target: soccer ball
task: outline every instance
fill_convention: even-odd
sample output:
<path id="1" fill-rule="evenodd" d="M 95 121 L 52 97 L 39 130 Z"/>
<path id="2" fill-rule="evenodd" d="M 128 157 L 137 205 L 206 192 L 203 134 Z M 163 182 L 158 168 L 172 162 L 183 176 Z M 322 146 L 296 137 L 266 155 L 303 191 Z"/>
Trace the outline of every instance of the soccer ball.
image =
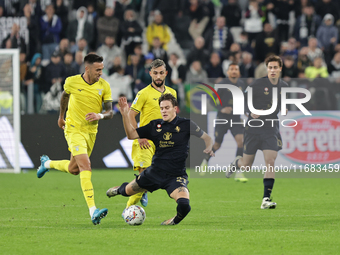
<path id="1" fill-rule="evenodd" d="M 124 215 L 124 220 L 127 224 L 132 225 L 139 225 L 143 224 L 144 220 L 145 220 L 146 216 L 144 209 L 142 207 L 135 205 L 133 205 L 131 206 L 125 210 Z"/>

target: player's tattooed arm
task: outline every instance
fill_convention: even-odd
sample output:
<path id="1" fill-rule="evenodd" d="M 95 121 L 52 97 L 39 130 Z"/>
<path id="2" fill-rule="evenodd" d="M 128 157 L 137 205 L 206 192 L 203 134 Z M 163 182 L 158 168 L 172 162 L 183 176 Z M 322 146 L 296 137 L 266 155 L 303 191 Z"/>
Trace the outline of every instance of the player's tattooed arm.
<path id="1" fill-rule="evenodd" d="M 69 96 L 64 90 L 61 96 L 60 105 L 60 111 L 58 121 L 58 126 L 62 129 L 66 128 L 65 127 L 65 122 L 64 118 L 67 107 L 68 106 L 69 98 L 70 94 Z"/>
<path id="2" fill-rule="evenodd" d="M 112 102 L 113 101 L 106 101 L 108 102 L 104 102 L 104 104 L 105 112 L 103 114 L 104 118 L 102 119 L 111 119 L 113 117 Z"/>

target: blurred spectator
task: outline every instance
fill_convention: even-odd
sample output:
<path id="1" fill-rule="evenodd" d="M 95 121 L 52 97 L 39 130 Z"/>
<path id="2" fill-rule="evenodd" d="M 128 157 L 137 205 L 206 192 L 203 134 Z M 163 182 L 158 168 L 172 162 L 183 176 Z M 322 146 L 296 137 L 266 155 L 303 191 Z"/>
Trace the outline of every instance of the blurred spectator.
<path id="1" fill-rule="evenodd" d="M 90 4 L 87 5 L 87 20 L 92 26 L 92 33 L 94 36 L 95 38 L 97 35 L 97 22 L 98 16 L 97 12 L 94 7 L 94 5 L 90 3 Z M 93 39 L 91 44 L 89 45 L 91 49 L 96 49 L 97 45 L 97 40 Z"/>
<path id="2" fill-rule="evenodd" d="M 340 52 L 337 52 L 334 56 L 333 58 L 328 66 L 328 72 L 331 78 L 335 79 L 339 84 L 340 80 Z"/>
<path id="3" fill-rule="evenodd" d="M 13 23 L 12 27 L 11 32 L 2 42 L 1 48 L 6 48 L 6 41 L 10 40 L 11 42 L 11 48 L 15 49 L 19 49 L 21 53 L 22 52 L 26 53 L 26 46 L 24 38 L 21 37 L 19 33 L 20 29 L 19 25 L 15 23 Z"/>
<path id="4" fill-rule="evenodd" d="M 205 66 L 208 63 L 209 59 L 209 54 L 207 50 L 205 49 L 204 48 L 205 41 L 203 37 L 197 37 L 195 40 L 194 44 L 194 48 L 188 53 L 187 60 L 187 68 L 189 68 L 192 62 L 197 60 L 201 62 L 201 64 Z"/>
<path id="5" fill-rule="evenodd" d="M 263 62 L 265 60 L 266 56 L 271 55 L 271 54 L 278 55 L 280 50 L 280 43 L 277 37 L 275 32 L 272 27 L 269 23 L 265 23 L 263 32 L 260 33 L 256 39 L 255 54 L 254 59 L 259 62 Z"/>
<path id="6" fill-rule="evenodd" d="M 33 56 L 37 51 L 41 51 L 41 44 L 39 39 L 40 37 L 40 28 L 38 20 L 32 16 L 31 11 L 31 6 L 30 4 L 26 4 L 23 9 L 23 13 L 26 18 L 27 26 L 27 28 L 29 32 L 29 39 L 28 52 L 28 56 L 27 54 L 28 59 L 32 59 Z"/>
<path id="7" fill-rule="evenodd" d="M 124 21 L 120 24 L 120 32 L 122 37 L 121 46 L 125 51 L 125 55 L 128 56 L 133 53 L 134 48 L 137 44 L 141 44 L 142 42 L 142 35 L 143 29 L 140 25 L 136 19 L 136 15 L 134 11 L 132 10 L 126 10 L 125 13 L 124 17 Z"/>
<path id="8" fill-rule="evenodd" d="M 339 6 L 339 1 L 335 0 L 320 0 L 316 5 L 316 13 L 322 18 L 324 18 L 326 14 L 331 14 L 334 18 L 335 21 L 338 21 L 339 17 L 340 19 L 339 12 L 340 14 Z M 338 3 L 336 3 L 337 1 Z"/>
<path id="9" fill-rule="evenodd" d="M 288 40 L 289 26 L 289 14 L 294 8 L 294 0 L 272 0 L 273 5 L 274 3 L 274 7 L 271 11 L 276 17 L 276 23 L 277 27 L 276 29 L 278 32 L 278 38 L 280 42 L 282 41 L 286 41 Z"/>
<path id="10" fill-rule="evenodd" d="M 170 59 L 168 63 L 168 69 L 167 67 L 168 72 L 168 76 L 166 76 L 170 78 L 170 86 L 176 90 L 178 97 L 179 106 L 181 107 L 185 105 L 185 94 L 184 83 L 186 80 L 186 68 L 179 57 L 175 52 L 170 55 Z"/>
<path id="11" fill-rule="evenodd" d="M 228 28 L 236 26 L 240 26 L 240 21 L 242 17 L 242 11 L 237 1 L 239 0 L 229 0 L 227 4 L 226 5 L 224 4 L 221 11 L 221 16 L 225 17 L 226 21 L 226 24 Z"/>
<path id="12" fill-rule="evenodd" d="M 46 67 L 44 73 L 44 84 L 42 88 L 42 92 L 46 93 L 50 90 L 51 86 L 57 82 L 62 83 L 66 77 L 65 68 L 65 67 L 61 61 L 61 56 L 56 52 L 54 52 L 51 57 L 51 61 L 50 62 Z"/>
<path id="13" fill-rule="evenodd" d="M 202 67 L 202 65 L 200 61 L 196 60 L 192 62 L 189 69 L 186 74 L 186 83 L 193 84 L 199 82 L 207 83 L 208 79 L 207 73 L 206 72 Z"/>
<path id="14" fill-rule="evenodd" d="M 123 94 L 127 96 L 128 101 L 131 101 L 133 99 L 132 96 L 131 82 L 134 80 L 128 75 L 124 75 L 124 69 L 122 68 L 118 68 L 117 72 L 116 72 L 107 78 L 107 80 L 109 83 L 111 88 L 113 104 L 114 103 L 118 102 L 118 95 Z"/>
<path id="15" fill-rule="evenodd" d="M 154 55 L 151 53 L 149 53 L 145 55 L 145 62 L 144 67 L 139 70 L 135 84 L 134 93 L 137 94 L 139 90 L 140 90 L 144 88 L 148 85 L 152 83 L 152 79 L 149 73 L 151 64 L 154 59 Z"/>
<path id="16" fill-rule="evenodd" d="M 318 47 L 318 40 L 315 38 L 310 38 L 308 41 L 308 51 L 307 55 L 311 62 L 313 62 L 316 57 L 320 57 L 323 58 L 323 53 L 321 49 L 319 48 Z"/>
<path id="17" fill-rule="evenodd" d="M 218 52 L 213 52 L 210 56 L 210 61 L 205 69 L 207 73 L 208 78 L 214 78 L 214 83 L 216 84 L 220 82 L 225 76 L 222 69 L 221 60 L 220 56 Z"/>
<path id="18" fill-rule="evenodd" d="M 171 0 L 173 1 L 165 0 L 153 0 L 152 11 L 158 10 L 162 13 L 164 22 L 166 24 L 172 29 L 173 29 L 174 25 L 174 20 L 180 11 L 183 11 L 184 7 L 184 1 L 178 0 Z"/>
<path id="19" fill-rule="evenodd" d="M 203 4 L 197 0 L 189 0 L 190 3 L 189 8 L 189 15 L 191 19 L 190 25 L 189 28 L 189 33 L 193 39 L 194 40 L 202 35 L 206 28 L 209 22 L 209 11 L 206 7 L 205 9 Z"/>
<path id="20" fill-rule="evenodd" d="M 79 51 L 81 51 L 83 56 L 83 59 L 88 53 L 88 46 L 87 42 L 84 38 L 80 38 L 82 39 L 78 40 L 77 44 L 72 47 L 71 48 L 71 52 L 73 53 Z"/>
<path id="21" fill-rule="evenodd" d="M 239 40 L 239 44 L 241 48 L 241 52 L 246 51 L 252 54 L 253 56 L 254 52 L 254 49 L 248 39 L 248 34 L 244 31 L 243 30 L 240 34 Z"/>
<path id="22" fill-rule="evenodd" d="M 144 66 L 145 60 L 143 53 L 142 54 L 142 49 L 141 45 L 136 45 L 132 54 L 127 57 L 126 65 L 131 65 L 131 56 L 134 55 L 138 56 L 139 62 L 138 64 L 138 68 L 142 68 Z"/>
<path id="23" fill-rule="evenodd" d="M 307 46 L 308 38 L 312 36 L 316 37 L 317 30 L 318 28 L 321 24 L 321 19 L 319 15 L 315 14 L 314 9 L 314 7 L 310 4 L 309 4 L 304 7 L 303 6 L 302 15 L 298 17 L 295 23 L 294 32 L 294 37 L 300 42 L 300 46 L 302 47 Z"/>
<path id="24" fill-rule="evenodd" d="M 294 58 L 291 56 L 286 56 L 284 59 L 283 63 L 282 74 L 283 79 L 287 82 L 289 82 L 291 78 L 298 78 L 298 70 L 296 66 L 295 67 Z"/>
<path id="25" fill-rule="evenodd" d="M 189 33 L 189 29 L 190 23 L 191 21 L 189 16 L 184 13 L 174 18 L 176 19 L 175 20 L 173 30 L 175 36 L 178 43 L 185 53 L 193 46 L 193 40 L 190 34 Z"/>
<path id="26" fill-rule="evenodd" d="M 318 28 L 317 33 L 318 45 L 322 50 L 324 52 L 326 63 L 328 63 L 331 61 L 332 57 L 333 50 L 338 41 L 338 31 L 337 27 L 333 25 L 334 19 L 333 15 L 327 13 L 324 17 L 323 21 L 324 21 L 322 25 Z"/>
<path id="27" fill-rule="evenodd" d="M 23 10 L 26 4 L 27 6 L 27 3 L 30 7 L 31 17 L 36 20 L 36 22 L 40 23 L 40 19 L 43 14 L 43 12 L 41 8 L 40 1 L 34 0 L 23 0 L 25 1 L 20 1 L 20 10 Z"/>
<path id="28" fill-rule="evenodd" d="M 134 54 L 130 56 L 131 60 L 131 64 L 127 65 L 125 69 L 125 74 L 130 75 L 133 79 L 133 83 L 137 78 L 137 77 L 139 70 L 143 68 L 143 66 L 140 66 L 140 56 Z"/>
<path id="29" fill-rule="evenodd" d="M 97 1 L 95 0 L 73 0 L 72 3 L 72 8 L 73 10 L 77 10 L 82 6 L 84 6 L 93 5 L 96 10 L 97 5 L 96 7 L 96 5 Z M 100 2 L 99 0 L 98 2 Z"/>
<path id="30" fill-rule="evenodd" d="M 308 53 L 308 49 L 307 47 L 303 47 L 299 52 L 297 61 L 297 65 L 299 76 L 299 78 L 304 78 L 305 69 L 310 66 L 312 65 L 312 63 L 310 59 L 309 59 L 307 55 Z"/>
<path id="31" fill-rule="evenodd" d="M 263 62 L 259 64 L 258 64 L 256 68 L 255 69 L 255 79 L 261 78 L 267 76 L 267 68 L 265 63 Z"/>
<path id="32" fill-rule="evenodd" d="M 60 18 L 56 15 L 54 13 L 54 9 L 53 5 L 48 5 L 45 10 L 46 14 L 41 18 L 40 23 L 41 30 L 42 44 L 42 55 L 43 59 L 50 59 L 50 57 L 59 43 L 60 39 L 60 33 L 62 29 L 62 24 Z"/>
<path id="33" fill-rule="evenodd" d="M 19 56 L 20 66 L 20 98 L 22 99 L 23 97 L 26 98 L 25 95 L 25 79 L 27 74 L 27 70 L 28 66 L 26 60 L 26 54 L 23 52 L 21 52 Z M 20 100 L 20 108 L 22 112 L 25 112 L 27 109 L 25 102 L 27 102 L 27 98 L 26 100 Z"/>
<path id="34" fill-rule="evenodd" d="M 170 53 L 170 59 L 168 63 L 168 76 L 170 79 L 171 83 L 171 87 L 172 87 L 176 90 L 178 94 L 179 102 L 180 106 L 185 105 L 184 101 L 185 99 L 185 95 L 184 88 L 183 84 L 186 79 L 186 68 L 183 64 L 181 60 L 176 53 L 172 53 L 171 55 Z"/>
<path id="35" fill-rule="evenodd" d="M 148 25 L 146 34 L 147 40 L 149 47 L 149 49 L 151 49 L 154 37 L 158 37 L 160 39 L 162 46 L 163 49 L 165 50 L 169 49 L 167 45 L 171 39 L 169 28 L 163 21 L 163 18 L 161 12 L 157 10 L 157 11 L 154 12 L 154 21 L 150 24 Z"/>
<path id="36" fill-rule="evenodd" d="M 249 5 L 246 10 L 245 14 L 244 29 L 246 33 L 247 31 L 249 43 L 256 39 L 257 36 L 261 33 L 263 29 L 262 22 L 262 18 L 264 15 L 263 11 L 259 8 L 259 3 L 255 0 L 249 0 Z"/>
<path id="37" fill-rule="evenodd" d="M 119 31 L 119 20 L 113 16 L 114 14 L 114 9 L 110 7 L 106 7 L 105 9 L 104 16 L 97 19 L 97 31 L 98 33 L 97 46 L 99 46 L 105 42 L 106 35 L 107 36 L 111 36 L 115 38 L 115 40 Z"/>
<path id="38" fill-rule="evenodd" d="M 241 49 L 239 44 L 237 43 L 233 43 L 230 48 L 228 55 L 228 58 L 224 59 L 222 63 L 222 68 L 225 76 L 227 76 L 227 72 L 230 64 L 233 63 L 237 63 L 239 66 L 241 63 Z"/>
<path id="39" fill-rule="evenodd" d="M 213 2 L 212 0 L 201 0 L 204 10 L 205 14 L 206 12 L 208 17 L 209 18 L 208 23 L 206 26 L 205 30 L 203 30 L 203 36 L 209 30 L 213 28 L 214 24 L 215 16 L 216 18 L 215 11 L 215 6 Z"/>
<path id="40" fill-rule="evenodd" d="M 222 17 L 217 17 L 216 21 L 216 25 L 214 27 L 212 31 L 212 34 L 207 35 L 207 40 L 209 40 L 209 51 L 217 51 L 224 59 L 227 55 L 227 52 L 234 41 L 233 36 L 230 31 L 230 29 L 226 26 L 225 21 L 225 17 L 221 16 Z"/>
<path id="41" fill-rule="evenodd" d="M 140 10 L 142 0 L 107 0 L 106 2 L 106 6 L 112 7 L 115 11 L 115 16 L 121 23 L 124 19 L 124 13 L 128 10 L 130 9 L 139 12 Z M 109 5 L 107 4 L 111 2 L 113 2 L 113 5 Z"/>
<path id="42" fill-rule="evenodd" d="M 93 39 L 93 29 L 92 24 L 87 21 L 87 10 L 85 7 L 81 7 L 77 10 L 76 15 L 76 19 L 72 20 L 69 24 L 67 28 L 67 38 L 69 39 L 71 46 L 75 45 L 80 39 L 84 38 L 87 42 L 87 44 L 91 44 L 91 43 Z"/>
<path id="43" fill-rule="evenodd" d="M 103 64 L 104 62 L 104 70 L 107 75 L 109 73 L 109 69 L 112 67 L 114 58 L 121 55 L 121 51 L 119 47 L 116 45 L 115 44 L 115 39 L 111 36 L 107 36 L 105 39 L 105 43 L 97 49 L 97 54 L 103 57 L 104 59 Z"/>
<path id="44" fill-rule="evenodd" d="M 65 68 L 65 77 L 67 77 L 79 74 L 79 73 L 76 69 L 76 68 L 73 63 L 73 57 L 72 53 L 69 52 L 64 55 L 64 61 L 63 61 Z"/>
<path id="45" fill-rule="evenodd" d="M 55 52 L 57 52 L 61 57 L 63 61 L 64 59 L 65 54 L 70 52 L 70 47 L 69 40 L 66 38 L 62 39 L 61 38 L 59 45 L 55 48 Z"/>
<path id="46" fill-rule="evenodd" d="M 29 68 L 28 67 L 26 78 L 25 85 L 29 85 L 29 84 L 33 83 L 34 89 L 34 109 L 37 114 L 40 110 L 42 103 L 41 91 L 43 83 L 42 68 L 41 63 L 42 57 L 40 53 L 35 53 L 32 59 L 31 60 Z M 25 91 L 28 90 L 26 86 Z"/>
<path id="47" fill-rule="evenodd" d="M 329 75 L 327 69 L 327 67 L 323 66 L 323 59 L 320 57 L 316 57 L 313 62 L 313 66 L 307 67 L 305 70 L 305 77 L 310 79 L 321 78 L 327 78 Z"/>
<path id="48" fill-rule="evenodd" d="M 60 34 L 60 38 L 65 38 L 66 36 L 66 28 L 68 28 L 68 9 L 66 6 L 65 7 L 64 0 L 54 0 L 53 3 L 54 1 L 55 14 L 60 18 L 62 25 L 63 28 Z"/>
<path id="49" fill-rule="evenodd" d="M 297 59 L 298 55 L 298 53 L 296 39 L 292 37 L 290 38 L 289 38 L 288 42 L 285 48 L 283 49 L 282 54 L 283 57 L 288 56 L 292 56 L 294 58 L 294 62 Z"/>
<path id="50" fill-rule="evenodd" d="M 154 37 L 152 43 L 151 52 L 154 56 L 155 59 L 160 59 L 164 61 L 166 63 L 168 62 L 168 58 L 167 53 L 161 46 L 161 42 L 159 38 L 158 37 Z"/>
<path id="51" fill-rule="evenodd" d="M 74 60 L 73 65 L 75 69 L 78 74 L 81 74 L 85 72 L 85 67 L 83 62 L 84 56 L 83 57 L 83 52 L 79 51 L 78 50 L 75 54 L 75 62 Z"/>
<path id="52" fill-rule="evenodd" d="M 254 78 L 255 67 L 252 61 L 253 56 L 252 55 L 251 53 L 247 52 L 243 52 L 242 55 L 242 62 L 240 66 L 240 73 L 242 78 Z"/>
<path id="53" fill-rule="evenodd" d="M 124 66 L 122 62 L 122 57 L 120 56 L 116 56 L 113 61 L 110 69 L 109 70 L 109 75 L 111 75 L 116 72 L 118 72 L 116 71 L 120 68 L 123 68 Z"/>

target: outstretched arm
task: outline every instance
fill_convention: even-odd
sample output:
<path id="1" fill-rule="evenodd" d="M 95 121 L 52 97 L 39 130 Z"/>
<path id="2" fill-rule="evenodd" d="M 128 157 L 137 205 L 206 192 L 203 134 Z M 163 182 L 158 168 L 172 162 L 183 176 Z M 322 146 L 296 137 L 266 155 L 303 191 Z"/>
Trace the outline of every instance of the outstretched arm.
<path id="1" fill-rule="evenodd" d="M 128 138 L 129 139 L 135 139 L 139 138 L 137 131 L 135 126 L 131 124 L 129 117 L 129 106 L 128 106 L 126 97 L 121 97 L 118 102 L 119 104 L 119 109 L 122 115 L 123 122 L 125 131 Z"/>
<path id="2" fill-rule="evenodd" d="M 138 113 L 133 110 L 130 110 L 128 114 L 129 120 L 132 126 L 136 129 L 137 129 L 137 126 L 136 117 Z M 148 141 L 147 139 L 138 139 L 139 145 L 141 149 L 146 149 L 150 147 L 151 147 L 151 146 Z"/>
<path id="3" fill-rule="evenodd" d="M 62 129 L 64 130 L 65 126 L 65 122 L 64 118 L 66 110 L 68 105 L 69 97 L 69 96 L 71 96 L 64 91 L 63 92 L 61 96 L 60 107 L 60 111 L 58 121 L 58 126 Z"/>
<path id="4" fill-rule="evenodd" d="M 108 102 L 104 102 L 105 113 L 95 113 L 93 112 L 86 114 L 86 120 L 90 121 L 88 122 L 96 121 L 102 119 L 111 119 L 113 117 L 112 102 L 110 101 L 106 101 Z"/>
<path id="5" fill-rule="evenodd" d="M 214 152 L 212 151 L 213 141 L 211 137 L 206 133 L 204 132 L 202 136 L 200 138 L 204 140 L 206 148 L 205 148 L 203 152 L 210 155 L 211 156 L 215 156 Z"/>

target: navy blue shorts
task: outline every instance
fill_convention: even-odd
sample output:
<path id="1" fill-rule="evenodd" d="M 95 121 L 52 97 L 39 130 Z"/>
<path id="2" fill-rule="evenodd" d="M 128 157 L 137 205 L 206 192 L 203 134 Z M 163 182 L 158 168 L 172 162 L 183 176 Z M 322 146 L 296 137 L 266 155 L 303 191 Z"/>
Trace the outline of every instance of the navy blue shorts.
<path id="1" fill-rule="evenodd" d="M 242 134 L 242 136 L 244 132 L 244 128 L 242 125 L 238 124 L 233 124 L 232 128 L 231 126 L 230 128 L 229 122 L 228 124 L 216 125 L 215 130 L 215 142 L 221 144 L 222 144 L 225 134 L 230 130 L 233 136 L 234 137 L 239 134 Z M 241 122 L 240 120 L 239 122 Z"/>
<path id="2" fill-rule="evenodd" d="M 187 184 L 189 183 L 187 174 L 185 174 L 177 176 L 172 176 L 160 171 L 153 169 L 151 165 L 139 175 L 136 175 L 136 182 L 139 186 L 141 188 L 145 189 L 150 192 L 152 192 L 159 189 L 163 189 L 166 190 L 169 196 L 176 189 L 180 187 L 184 187 L 187 188 Z"/>

